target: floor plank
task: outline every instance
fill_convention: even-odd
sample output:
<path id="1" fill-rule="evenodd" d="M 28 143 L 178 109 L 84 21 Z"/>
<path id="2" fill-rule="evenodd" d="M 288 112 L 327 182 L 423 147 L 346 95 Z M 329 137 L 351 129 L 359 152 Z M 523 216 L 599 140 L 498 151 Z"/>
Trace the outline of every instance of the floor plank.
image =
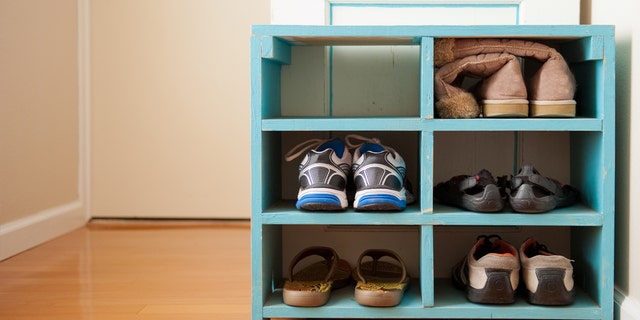
<path id="1" fill-rule="evenodd" d="M 87 226 L 0 262 L 0 319 L 191 319 L 249 319 L 251 310 L 250 255 L 250 227 L 248 222 L 170 221 L 94 221 Z"/>

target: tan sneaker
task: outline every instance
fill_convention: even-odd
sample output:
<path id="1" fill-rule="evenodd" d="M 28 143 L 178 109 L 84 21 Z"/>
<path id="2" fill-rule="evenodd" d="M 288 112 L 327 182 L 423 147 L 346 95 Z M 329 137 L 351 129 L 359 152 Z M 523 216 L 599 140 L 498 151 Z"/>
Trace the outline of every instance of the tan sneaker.
<path id="1" fill-rule="evenodd" d="M 542 305 L 567 305 L 572 304 L 575 298 L 575 290 L 573 276 L 573 267 L 571 261 L 563 256 L 550 253 L 545 246 L 540 244 L 532 238 L 528 238 L 520 247 L 520 257 L 522 269 L 522 278 L 526 288 L 527 299 L 531 304 Z"/>
<path id="2" fill-rule="evenodd" d="M 492 304 L 510 304 L 515 302 L 515 296 L 519 282 L 520 263 L 517 250 L 513 246 L 496 235 L 482 235 L 467 255 L 453 270 L 452 278 L 458 287 L 466 290 L 468 300 L 475 303 Z"/>

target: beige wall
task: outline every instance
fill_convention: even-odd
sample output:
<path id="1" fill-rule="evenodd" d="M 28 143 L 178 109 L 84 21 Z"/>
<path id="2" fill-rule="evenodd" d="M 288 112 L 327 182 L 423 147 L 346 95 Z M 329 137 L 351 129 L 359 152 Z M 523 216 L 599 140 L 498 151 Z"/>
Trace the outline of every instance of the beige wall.
<path id="1" fill-rule="evenodd" d="M 0 225 L 23 218 L 51 207 L 66 204 L 78 199 L 78 132 L 77 27 L 76 0 L 56 1 L 15 1 L 1 0 L 0 5 L 0 31 L 0 50 Z"/>
<path id="2" fill-rule="evenodd" d="M 84 201 L 80 190 L 82 178 L 81 170 L 80 141 L 78 61 L 78 0 L 41 1 L 31 0 L 12 1 L 0 0 L 0 260 L 4 259 L 82 225 L 86 220 Z"/>
<path id="3" fill-rule="evenodd" d="M 91 202 L 90 210 L 93 217 L 249 218 L 250 214 L 250 77 L 249 58 L 250 24 L 269 23 L 269 1 L 159 0 L 92 0 L 91 5 Z"/>
<path id="4" fill-rule="evenodd" d="M 0 165 L 0 261 L 82 225 L 91 217 L 249 218 L 250 214 L 249 160 L 250 148 L 249 125 L 250 85 L 249 54 L 250 24 L 269 22 L 269 2 L 260 0 L 246 2 L 203 0 L 0 0 Z"/>

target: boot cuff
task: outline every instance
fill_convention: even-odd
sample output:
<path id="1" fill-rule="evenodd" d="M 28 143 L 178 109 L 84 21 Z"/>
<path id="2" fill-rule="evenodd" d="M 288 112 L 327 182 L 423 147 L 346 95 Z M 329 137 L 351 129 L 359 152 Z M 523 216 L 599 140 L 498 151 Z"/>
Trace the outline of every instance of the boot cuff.
<path id="1" fill-rule="evenodd" d="M 475 99 L 471 93 L 467 92 L 461 92 L 449 97 L 444 97 L 437 101 L 435 105 L 438 115 L 442 118 L 474 118 L 478 117 L 480 113 L 480 109 Z"/>
<path id="2" fill-rule="evenodd" d="M 455 43 L 455 39 L 451 38 L 443 38 L 439 39 L 435 39 L 434 46 L 434 66 L 439 67 L 454 60 L 455 58 L 453 50 Z"/>

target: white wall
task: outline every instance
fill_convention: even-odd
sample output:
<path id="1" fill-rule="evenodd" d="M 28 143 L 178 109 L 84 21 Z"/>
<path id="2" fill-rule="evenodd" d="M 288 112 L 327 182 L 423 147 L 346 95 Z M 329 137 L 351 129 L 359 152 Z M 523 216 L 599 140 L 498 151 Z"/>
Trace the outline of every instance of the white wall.
<path id="1" fill-rule="evenodd" d="M 640 218 L 637 211 L 640 206 L 640 166 L 640 117 L 640 95 L 636 94 L 640 91 L 640 27 L 637 20 L 640 9 L 640 3 L 634 0 L 583 0 L 582 15 L 582 24 L 612 24 L 616 26 L 616 108 L 617 112 L 616 175 L 617 198 L 616 249 L 616 272 L 615 276 L 616 292 L 616 301 L 619 320 L 640 319 L 640 252 L 634 243 L 640 243 L 640 234 L 637 230 L 640 225 Z"/>

